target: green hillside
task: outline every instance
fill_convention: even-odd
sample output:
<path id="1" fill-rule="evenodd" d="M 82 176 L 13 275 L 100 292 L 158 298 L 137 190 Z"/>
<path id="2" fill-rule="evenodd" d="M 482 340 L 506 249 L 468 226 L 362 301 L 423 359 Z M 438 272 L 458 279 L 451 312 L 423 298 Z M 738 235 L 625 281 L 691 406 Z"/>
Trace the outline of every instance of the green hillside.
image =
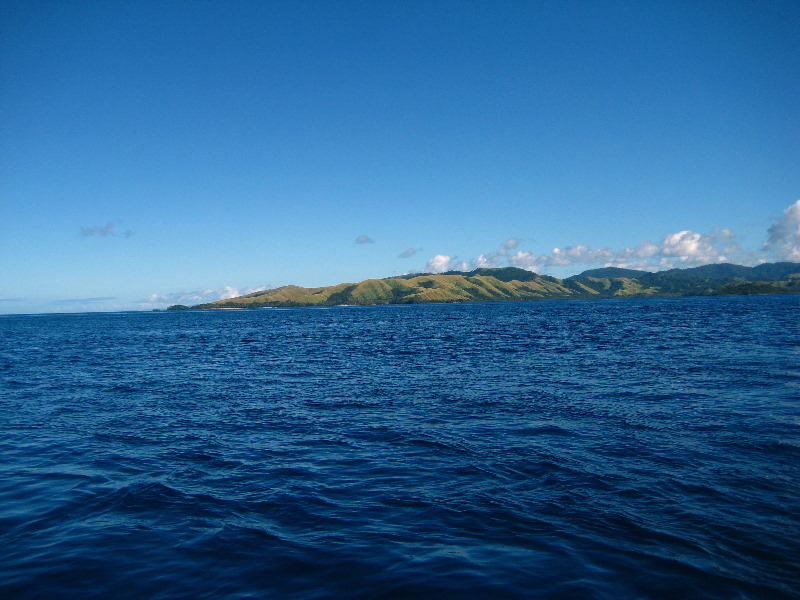
<path id="1" fill-rule="evenodd" d="M 241 297 L 188 307 L 176 305 L 169 309 L 210 309 L 426 303 L 633 297 L 782 293 L 800 293 L 800 263 L 774 263 L 750 267 L 727 264 L 708 265 L 689 269 L 674 269 L 655 273 L 615 268 L 594 269 L 563 280 L 517 268 L 479 269 L 469 272 L 449 272 L 442 274 L 417 274 L 381 279 L 370 279 L 357 283 L 342 283 L 331 286 L 308 288 L 291 285 L 253 293 Z"/>

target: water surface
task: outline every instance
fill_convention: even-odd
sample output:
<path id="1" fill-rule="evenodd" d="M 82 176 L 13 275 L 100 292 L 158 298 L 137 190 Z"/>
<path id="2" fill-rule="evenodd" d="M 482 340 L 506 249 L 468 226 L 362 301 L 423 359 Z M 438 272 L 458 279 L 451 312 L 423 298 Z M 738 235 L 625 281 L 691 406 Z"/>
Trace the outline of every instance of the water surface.
<path id="1" fill-rule="evenodd" d="M 743 297 L 391 306 L 0 317 L 0 593 L 5 598 L 665 598 L 800 598 L 800 296 Z"/>

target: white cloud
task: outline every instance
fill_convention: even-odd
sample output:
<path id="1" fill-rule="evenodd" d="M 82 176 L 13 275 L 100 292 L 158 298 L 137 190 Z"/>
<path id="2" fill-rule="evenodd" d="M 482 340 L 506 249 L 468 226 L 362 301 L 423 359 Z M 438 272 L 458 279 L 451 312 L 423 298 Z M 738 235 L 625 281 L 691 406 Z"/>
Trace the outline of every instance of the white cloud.
<path id="1" fill-rule="evenodd" d="M 478 268 L 493 268 L 501 266 L 504 261 L 503 257 L 495 253 L 480 254 L 476 259 L 470 260 L 457 260 L 457 257 L 452 257 L 445 255 L 437 255 L 427 261 L 426 265 L 422 272 L 435 273 L 442 273 L 448 271 L 462 271 L 466 272 L 474 270 Z"/>
<path id="2" fill-rule="evenodd" d="M 494 268 L 500 266 L 501 258 L 498 254 L 482 254 L 477 257 L 474 262 L 475 268 Z"/>
<path id="3" fill-rule="evenodd" d="M 452 269 L 451 265 L 452 257 L 445 255 L 437 255 L 427 261 L 424 271 L 430 273 L 442 273 Z"/>
<path id="4" fill-rule="evenodd" d="M 690 265 L 699 265 L 726 261 L 725 257 L 717 246 L 718 240 L 712 235 L 703 235 L 687 230 L 664 236 L 659 252 L 662 257 L 675 257 L 682 263 Z"/>
<path id="5" fill-rule="evenodd" d="M 358 244 L 370 244 L 375 243 L 373 239 L 372 239 L 367 235 L 360 235 L 355 239 L 355 243 Z"/>
<path id="6" fill-rule="evenodd" d="M 615 255 L 613 251 L 607 248 L 593 249 L 584 245 L 564 247 L 563 249 L 555 248 L 549 254 L 537 255 L 530 252 L 518 251 L 507 259 L 510 264 L 538 272 L 539 268 L 550 267 L 567 266 L 577 263 L 594 263 L 610 261 L 614 259 Z"/>
<path id="7" fill-rule="evenodd" d="M 568 265 L 576 263 L 597 263 L 611 261 L 614 257 L 614 252 L 610 249 L 606 248 L 594 249 L 584 245 L 565 247 L 563 250 L 555 247 L 544 266 L 557 266 Z"/>
<path id="8" fill-rule="evenodd" d="M 536 255 L 528 251 L 518 251 L 507 259 L 512 266 L 524 268 L 536 272 L 542 267 L 543 260 L 542 257 Z"/>
<path id="9" fill-rule="evenodd" d="M 623 251 L 623 255 L 629 254 L 637 258 L 649 258 L 655 256 L 659 251 L 659 247 L 656 245 L 648 241 L 642 241 L 632 250 L 627 249 Z"/>
<path id="10" fill-rule="evenodd" d="M 800 261 L 800 199 L 786 209 L 782 218 L 768 229 L 768 238 L 763 247 L 768 252 L 782 261 Z"/>

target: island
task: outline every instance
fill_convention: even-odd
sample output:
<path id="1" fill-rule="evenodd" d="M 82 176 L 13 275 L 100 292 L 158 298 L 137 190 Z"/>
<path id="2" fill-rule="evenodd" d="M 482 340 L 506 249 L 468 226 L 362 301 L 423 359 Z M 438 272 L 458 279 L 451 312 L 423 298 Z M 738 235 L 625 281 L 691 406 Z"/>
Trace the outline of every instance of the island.
<path id="1" fill-rule="evenodd" d="M 414 274 L 313 288 L 290 285 L 256 292 L 239 297 L 191 306 L 171 305 L 167 310 L 214 309 L 358 305 L 541 300 L 638 297 L 800 293 L 800 262 L 763 263 L 754 267 L 722 263 L 690 268 L 651 272 L 613 267 L 595 269 L 564 279 L 539 274 L 516 267 L 477 269 L 469 272 L 451 271 L 440 274 Z"/>

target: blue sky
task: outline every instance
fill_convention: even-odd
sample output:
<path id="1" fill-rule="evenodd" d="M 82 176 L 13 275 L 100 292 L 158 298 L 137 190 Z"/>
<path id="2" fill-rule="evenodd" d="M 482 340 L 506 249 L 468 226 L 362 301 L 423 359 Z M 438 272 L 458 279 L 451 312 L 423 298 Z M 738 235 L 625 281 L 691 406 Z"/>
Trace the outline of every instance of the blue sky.
<path id="1" fill-rule="evenodd" d="M 146 309 L 209 300 L 285 284 L 317 286 L 420 271 L 515 265 L 562 277 L 612 263 L 651 270 L 726 261 L 745 264 L 800 259 L 800 10 L 798 2 L 146 2 L 46 2 L 6 0 L 1 7 L 0 313 Z"/>

